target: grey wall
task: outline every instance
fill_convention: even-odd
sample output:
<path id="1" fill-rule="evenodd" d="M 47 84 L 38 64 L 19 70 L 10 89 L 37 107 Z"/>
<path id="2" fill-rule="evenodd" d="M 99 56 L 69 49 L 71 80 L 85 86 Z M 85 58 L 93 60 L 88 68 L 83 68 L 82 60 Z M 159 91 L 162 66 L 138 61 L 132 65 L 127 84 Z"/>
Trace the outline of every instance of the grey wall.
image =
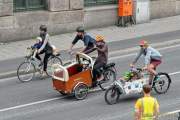
<path id="1" fill-rule="evenodd" d="M 78 26 L 83 25 L 84 18 L 83 5 L 83 0 L 47 0 L 48 6 L 48 10 L 46 11 L 38 11 L 18 12 L 13 14 L 13 0 L 0 0 L 0 42 L 5 42 L 15 40 L 19 40 L 28 39 L 37 36 L 39 33 L 39 25 L 44 24 L 48 26 L 48 30 L 50 34 L 57 34 L 67 32 L 74 30 Z M 8 7 L 5 10 L 4 7 Z M 12 6 L 9 8 L 10 4 Z"/>
<path id="2" fill-rule="evenodd" d="M 42 24 L 46 24 L 48 27 L 48 31 L 52 34 L 56 34 L 70 31 L 77 27 L 78 26 L 83 24 L 83 12 L 82 10 L 79 10 L 75 11 L 69 11 L 55 12 L 39 11 L 35 12 L 17 13 L 12 16 L 4 17 L 0 18 L 0 23 L 4 23 L 2 24 L 0 24 L 0 40 L 3 41 L 19 40 L 31 38 L 38 35 L 39 33 L 39 26 Z"/>
<path id="3" fill-rule="evenodd" d="M 176 15 L 176 0 L 153 0 L 152 2 L 151 0 L 150 7 L 151 19 L 166 17 L 172 16 Z"/>
<path id="4" fill-rule="evenodd" d="M 110 5 L 108 6 L 104 6 L 89 8 L 85 8 L 84 17 L 84 23 L 86 28 L 90 28 L 97 27 L 107 26 L 114 25 L 117 21 L 118 15 L 117 11 L 118 11 L 117 9 L 118 7 L 114 5 Z"/>
<path id="5" fill-rule="evenodd" d="M 83 1 L 85 0 L 47 0 L 48 6 L 48 10 L 46 11 L 32 11 L 25 12 L 13 13 L 13 0 L 0 0 L 0 42 L 4 41 L 8 41 L 28 39 L 37 36 L 39 33 L 38 29 L 41 24 L 46 24 L 48 27 L 50 34 L 58 34 L 71 31 L 76 29 L 77 26 L 83 25 L 87 28 L 102 27 L 106 26 L 113 25 L 117 22 L 117 5 L 112 5 L 100 6 L 84 8 L 84 4 Z M 180 14 L 180 0 L 152 0 L 150 4 L 150 7 L 151 19 L 165 17 Z"/>
<path id="6" fill-rule="evenodd" d="M 177 0 L 176 3 L 176 14 L 179 15 L 180 15 L 180 0 Z"/>

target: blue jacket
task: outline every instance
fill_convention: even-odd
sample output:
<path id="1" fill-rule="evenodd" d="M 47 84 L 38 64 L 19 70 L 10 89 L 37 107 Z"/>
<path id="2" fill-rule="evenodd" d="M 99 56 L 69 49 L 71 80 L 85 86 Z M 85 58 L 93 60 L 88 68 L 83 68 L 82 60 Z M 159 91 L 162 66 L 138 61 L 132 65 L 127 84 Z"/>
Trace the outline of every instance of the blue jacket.
<path id="1" fill-rule="evenodd" d="M 77 35 L 73 41 L 72 44 L 74 45 L 75 44 L 80 40 L 82 40 L 83 41 L 85 46 L 88 47 L 89 46 L 93 46 L 96 42 L 96 40 L 89 35 L 85 33 L 84 37 L 82 37 Z"/>
<path id="2" fill-rule="evenodd" d="M 158 51 L 150 46 L 145 49 L 143 48 L 142 47 L 139 53 L 133 62 L 134 65 L 136 63 L 142 54 L 143 56 L 144 54 L 145 64 L 146 65 L 148 65 L 149 64 L 151 60 L 161 60 L 162 58 L 162 56 L 159 51 Z"/>

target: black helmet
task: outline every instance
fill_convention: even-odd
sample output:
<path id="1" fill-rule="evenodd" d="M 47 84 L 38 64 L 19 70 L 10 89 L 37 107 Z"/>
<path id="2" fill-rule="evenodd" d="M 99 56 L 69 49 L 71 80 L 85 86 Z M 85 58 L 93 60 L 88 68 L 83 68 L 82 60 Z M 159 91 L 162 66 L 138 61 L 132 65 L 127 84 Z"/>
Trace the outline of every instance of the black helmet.
<path id="1" fill-rule="evenodd" d="M 76 31 L 79 32 L 83 32 L 84 34 L 85 31 L 83 27 L 81 26 L 79 27 L 77 27 Z"/>
<path id="2" fill-rule="evenodd" d="M 41 25 L 39 29 L 42 31 L 47 32 L 47 26 L 45 25 Z"/>

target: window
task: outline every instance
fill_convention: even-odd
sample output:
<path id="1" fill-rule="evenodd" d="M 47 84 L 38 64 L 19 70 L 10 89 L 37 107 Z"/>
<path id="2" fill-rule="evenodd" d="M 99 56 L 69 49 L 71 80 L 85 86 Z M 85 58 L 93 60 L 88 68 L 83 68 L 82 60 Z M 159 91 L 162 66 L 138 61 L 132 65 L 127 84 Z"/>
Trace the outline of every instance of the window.
<path id="1" fill-rule="evenodd" d="M 100 5 L 113 4 L 117 4 L 118 2 L 118 0 L 84 0 L 84 2 L 85 6 L 89 6 Z"/>
<path id="2" fill-rule="evenodd" d="M 34 10 L 45 9 L 46 4 L 46 0 L 13 0 L 14 4 L 14 10 L 15 12 L 22 11 Z"/>

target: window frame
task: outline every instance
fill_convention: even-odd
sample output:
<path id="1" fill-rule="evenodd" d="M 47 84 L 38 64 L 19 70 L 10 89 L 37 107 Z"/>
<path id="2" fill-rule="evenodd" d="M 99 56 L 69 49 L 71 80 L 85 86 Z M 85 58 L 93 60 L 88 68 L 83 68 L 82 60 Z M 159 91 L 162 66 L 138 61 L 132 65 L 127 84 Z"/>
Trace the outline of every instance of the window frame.
<path id="1" fill-rule="evenodd" d="M 30 0 L 22 0 L 25 2 L 24 5 L 25 6 L 20 7 L 17 5 L 17 1 L 15 0 L 13 0 L 13 2 L 14 8 L 13 6 L 14 12 L 32 11 L 39 10 L 45 10 L 46 8 L 46 4 L 47 4 L 46 0 L 42 0 L 43 4 L 41 5 L 37 5 L 33 6 L 32 4 L 32 7 L 29 3 L 29 1 L 32 1 Z"/>
<path id="2" fill-rule="evenodd" d="M 118 0 L 84 0 L 84 6 L 87 7 L 93 6 L 104 5 L 114 4 L 118 4 Z M 88 3 L 88 1 L 89 1 L 89 2 Z M 91 1 L 93 2 L 90 2 Z"/>

